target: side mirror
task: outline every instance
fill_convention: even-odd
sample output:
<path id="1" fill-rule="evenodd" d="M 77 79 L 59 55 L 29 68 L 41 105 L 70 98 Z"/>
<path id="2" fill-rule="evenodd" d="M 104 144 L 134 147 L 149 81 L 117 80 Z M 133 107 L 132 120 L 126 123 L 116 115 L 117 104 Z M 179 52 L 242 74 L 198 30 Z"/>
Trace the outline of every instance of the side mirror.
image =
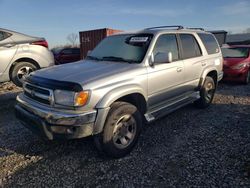
<path id="1" fill-rule="evenodd" d="M 154 54 L 153 63 L 155 64 L 168 63 L 172 62 L 172 52 L 165 53 L 163 52 L 158 52 L 155 56 Z"/>

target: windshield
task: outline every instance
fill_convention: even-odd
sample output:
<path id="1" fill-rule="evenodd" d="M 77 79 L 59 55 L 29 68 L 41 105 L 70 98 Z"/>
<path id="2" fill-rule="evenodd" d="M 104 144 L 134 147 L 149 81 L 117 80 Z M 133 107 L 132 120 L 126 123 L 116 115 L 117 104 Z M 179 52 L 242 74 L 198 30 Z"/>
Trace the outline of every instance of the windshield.
<path id="1" fill-rule="evenodd" d="M 112 61 L 123 62 L 134 63 L 138 63 L 142 62 L 152 38 L 151 34 L 129 35 L 117 35 L 108 37 L 101 41 L 97 46 L 86 59 L 92 59 L 102 61 Z"/>
<path id="2" fill-rule="evenodd" d="M 247 58 L 249 54 L 249 48 L 239 47 L 236 47 L 232 48 L 222 48 L 222 53 L 224 58 Z"/>
<path id="3" fill-rule="evenodd" d="M 53 54 L 59 54 L 63 48 L 55 48 L 51 50 Z"/>

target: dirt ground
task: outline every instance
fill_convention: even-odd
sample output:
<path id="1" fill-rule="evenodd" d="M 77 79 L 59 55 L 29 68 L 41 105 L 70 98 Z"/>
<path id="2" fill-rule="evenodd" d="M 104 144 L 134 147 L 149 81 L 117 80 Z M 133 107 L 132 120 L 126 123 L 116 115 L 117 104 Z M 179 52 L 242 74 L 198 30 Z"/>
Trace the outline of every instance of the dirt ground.
<path id="1" fill-rule="evenodd" d="M 46 141 L 42 140 L 21 125 L 14 116 L 15 95 L 22 90 L 9 83 L 0 85 L 0 187 L 126 187 L 224 187 L 250 187 L 250 85 L 220 83 L 212 105 L 208 108 L 203 110 L 197 109 L 191 104 L 174 112 L 155 122 L 145 126 L 144 130 L 137 145 L 131 154 L 121 159 L 110 159 L 100 155 L 93 145 L 91 138 L 66 141 Z"/>

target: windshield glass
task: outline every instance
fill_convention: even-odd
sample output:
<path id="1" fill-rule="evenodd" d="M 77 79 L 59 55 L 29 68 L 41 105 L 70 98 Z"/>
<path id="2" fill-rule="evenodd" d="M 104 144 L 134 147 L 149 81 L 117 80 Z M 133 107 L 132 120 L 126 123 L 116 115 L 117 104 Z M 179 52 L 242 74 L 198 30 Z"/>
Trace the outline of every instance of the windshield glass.
<path id="1" fill-rule="evenodd" d="M 59 54 L 63 48 L 55 48 L 51 50 L 53 54 Z"/>
<path id="2" fill-rule="evenodd" d="M 114 61 L 121 62 L 136 63 L 140 63 L 143 59 L 145 55 L 149 45 L 152 38 L 151 34 L 129 35 L 117 35 L 108 37 L 101 41 L 97 46 L 86 59 L 92 59 L 102 61 Z"/>
<path id="3" fill-rule="evenodd" d="M 237 47 L 233 48 L 222 48 L 222 53 L 224 58 L 247 58 L 249 53 L 249 48 L 240 47 Z"/>

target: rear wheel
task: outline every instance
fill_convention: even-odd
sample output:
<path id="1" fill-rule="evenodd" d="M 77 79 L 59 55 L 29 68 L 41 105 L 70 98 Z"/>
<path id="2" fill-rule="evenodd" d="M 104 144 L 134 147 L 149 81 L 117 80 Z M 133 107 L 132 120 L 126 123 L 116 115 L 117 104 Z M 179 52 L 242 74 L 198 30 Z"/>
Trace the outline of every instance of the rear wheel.
<path id="1" fill-rule="evenodd" d="M 111 107 L 110 111 L 107 117 L 104 129 L 102 133 L 94 137 L 97 148 L 105 153 L 110 156 L 116 158 L 122 157 L 128 154 L 132 150 L 136 143 L 140 134 L 142 125 L 142 119 L 140 113 L 134 105 L 124 102 L 115 102 Z"/>
<path id="2" fill-rule="evenodd" d="M 34 64 L 27 62 L 18 62 L 14 67 L 12 70 L 11 74 L 10 72 L 11 81 L 16 85 L 20 87 L 22 87 L 23 79 L 24 81 L 25 76 L 29 75 L 30 73 L 36 70 L 37 70 L 37 68 Z"/>
<path id="3" fill-rule="evenodd" d="M 208 107 L 211 103 L 213 99 L 215 93 L 216 87 L 215 83 L 213 78 L 209 76 L 208 75 L 205 79 L 204 83 L 200 91 L 200 97 L 196 102 L 195 100 L 195 105 L 200 108 L 204 108 Z"/>

